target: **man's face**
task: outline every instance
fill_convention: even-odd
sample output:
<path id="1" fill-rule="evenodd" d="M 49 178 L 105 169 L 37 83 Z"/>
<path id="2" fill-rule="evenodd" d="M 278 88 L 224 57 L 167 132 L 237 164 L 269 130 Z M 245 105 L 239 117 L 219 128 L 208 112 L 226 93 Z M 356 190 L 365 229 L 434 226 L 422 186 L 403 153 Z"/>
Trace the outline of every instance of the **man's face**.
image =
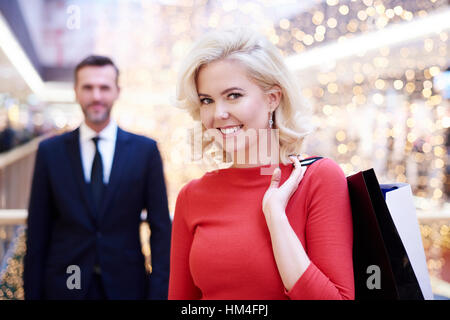
<path id="1" fill-rule="evenodd" d="M 117 75 L 114 67 L 110 65 L 104 66 L 87 66 L 80 69 L 77 74 L 77 79 L 75 87 L 76 100 L 80 105 L 85 116 L 85 119 L 88 124 L 101 125 L 109 121 L 110 113 L 115 100 L 118 98 L 120 90 L 116 83 L 116 79 Z"/>

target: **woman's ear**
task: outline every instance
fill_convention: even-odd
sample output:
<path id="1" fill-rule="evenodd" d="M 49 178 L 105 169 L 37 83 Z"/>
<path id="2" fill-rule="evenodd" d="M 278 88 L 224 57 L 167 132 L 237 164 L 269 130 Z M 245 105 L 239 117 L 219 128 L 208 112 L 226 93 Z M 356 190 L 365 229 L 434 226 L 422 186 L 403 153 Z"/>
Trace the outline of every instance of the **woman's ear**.
<path id="1" fill-rule="evenodd" d="M 268 90 L 267 94 L 270 111 L 270 112 L 274 112 L 279 105 L 282 97 L 282 90 L 279 85 L 275 85 L 270 89 Z"/>

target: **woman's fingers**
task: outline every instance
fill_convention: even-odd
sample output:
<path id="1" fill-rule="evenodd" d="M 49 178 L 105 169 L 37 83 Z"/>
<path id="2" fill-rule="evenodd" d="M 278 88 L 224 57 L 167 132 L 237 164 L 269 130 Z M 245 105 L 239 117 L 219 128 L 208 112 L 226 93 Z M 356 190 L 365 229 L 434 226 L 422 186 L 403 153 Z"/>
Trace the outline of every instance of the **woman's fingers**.
<path id="1" fill-rule="evenodd" d="M 280 187 L 281 173 L 280 168 L 276 168 L 273 173 L 271 178 L 271 182 L 269 188 L 277 188 L 282 188 L 289 192 L 289 194 L 295 191 L 303 177 L 306 170 L 306 166 L 302 167 L 298 158 L 302 158 L 298 155 L 288 156 L 294 165 L 294 169 L 291 174 L 289 178 L 285 181 L 281 187 Z"/>
<path id="2" fill-rule="evenodd" d="M 289 177 L 282 186 L 281 188 L 283 188 L 288 189 L 290 193 L 296 190 L 300 182 L 303 177 L 306 170 L 306 166 L 302 167 L 299 160 L 297 156 L 292 156 L 288 157 L 290 158 L 294 165 L 294 169 Z"/>
<path id="3" fill-rule="evenodd" d="M 303 177 L 305 172 L 306 172 L 307 166 L 301 166 L 300 160 L 301 162 L 303 159 L 303 157 L 299 155 L 295 158 L 295 160 L 297 163 L 296 165 L 299 167 L 301 172 L 300 173 L 299 179 L 301 179 L 297 182 L 299 183 Z"/>
<path id="4" fill-rule="evenodd" d="M 284 210 L 290 198 L 297 188 L 300 182 L 303 177 L 306 167 L 302 167 L 299 160 L 296 155 L 290 158 L 293 163 L 295 167 L 290 176 L 283 184 L 284 185 L 280 186 L 281 176 L 281 172 L 280 168 L 276 168 L 273 173 L 271 179 L 271 183 L 264 196 L 262 204 L 264 214 L 266 215 L 279 209 Z"/>
<path id="5" fill-rule="evenodd" d="M 301 177 L 303 173 L 303 169 L 301 166 L 301 164 L 297 156 L 292 156 L 294 157 L 290 157 L 291 161 L 293 161 L 294 167 L 294 169 L 291 174 L 290 178 L 294 178 L 294 180 L 296 180 L 300 177 Z"/>
<path id="6" fill-rule="evenodd" d="M 277 167 L 274 171 L 272 175 L 271 182 L 269 188 L 278 188 L 281 178 L 281 172 L 280 168 Z"/>

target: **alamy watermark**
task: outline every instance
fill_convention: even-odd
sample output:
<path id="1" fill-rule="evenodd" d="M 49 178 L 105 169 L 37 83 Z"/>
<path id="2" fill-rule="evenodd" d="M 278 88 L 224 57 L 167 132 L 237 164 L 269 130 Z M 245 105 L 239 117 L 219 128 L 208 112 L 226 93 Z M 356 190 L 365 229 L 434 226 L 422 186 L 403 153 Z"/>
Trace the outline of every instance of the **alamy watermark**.
<path id="1" fill-rule="evenodd" d="M 66 285 L 69 290 L 77 289 L 81 289 L 81 270 L 79 266 L 77 265 L 71 265 L 67 267 L 66 272 L 69 275 L 66 281 Z"/>
<path id="2" fill-rule="evenodd" d="M 75 5 L 69 5 L 67 8 L 66 12 L 68 15 L 68 17 L 66 21 L 66 27 L 70 30 L 80 29 L 81 25 L 81 9 L 79 6 Z"/>
<path id="3" fill-rule="evenodd" d="M 367 267 L 366 273 L 371 275 L 367 278 L 366 285 L 369 290 L 380 289 L 381 289 L 381 274 L 380 267 L 377 265 L 371 265 Z"/>

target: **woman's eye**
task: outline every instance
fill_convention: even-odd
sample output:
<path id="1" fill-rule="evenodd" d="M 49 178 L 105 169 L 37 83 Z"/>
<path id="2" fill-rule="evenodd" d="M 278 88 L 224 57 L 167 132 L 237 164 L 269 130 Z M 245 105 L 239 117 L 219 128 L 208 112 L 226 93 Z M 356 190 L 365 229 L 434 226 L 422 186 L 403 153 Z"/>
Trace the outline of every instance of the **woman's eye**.
<path id="1" fill-rule="evenodd" d="M 233 100 L 234 100 L 242 96 L 242 94 L 238 93 L 232 93 L 227 96 L 232 99 Z"/>
<path id="2" fill-rule="evenodd" d="M 208 98 L 203 98 L 201 99 L 200 100 L 201 104 L 206 105 L 210 104 L 211 102 L 212 104 L 212 99 Z"/>

